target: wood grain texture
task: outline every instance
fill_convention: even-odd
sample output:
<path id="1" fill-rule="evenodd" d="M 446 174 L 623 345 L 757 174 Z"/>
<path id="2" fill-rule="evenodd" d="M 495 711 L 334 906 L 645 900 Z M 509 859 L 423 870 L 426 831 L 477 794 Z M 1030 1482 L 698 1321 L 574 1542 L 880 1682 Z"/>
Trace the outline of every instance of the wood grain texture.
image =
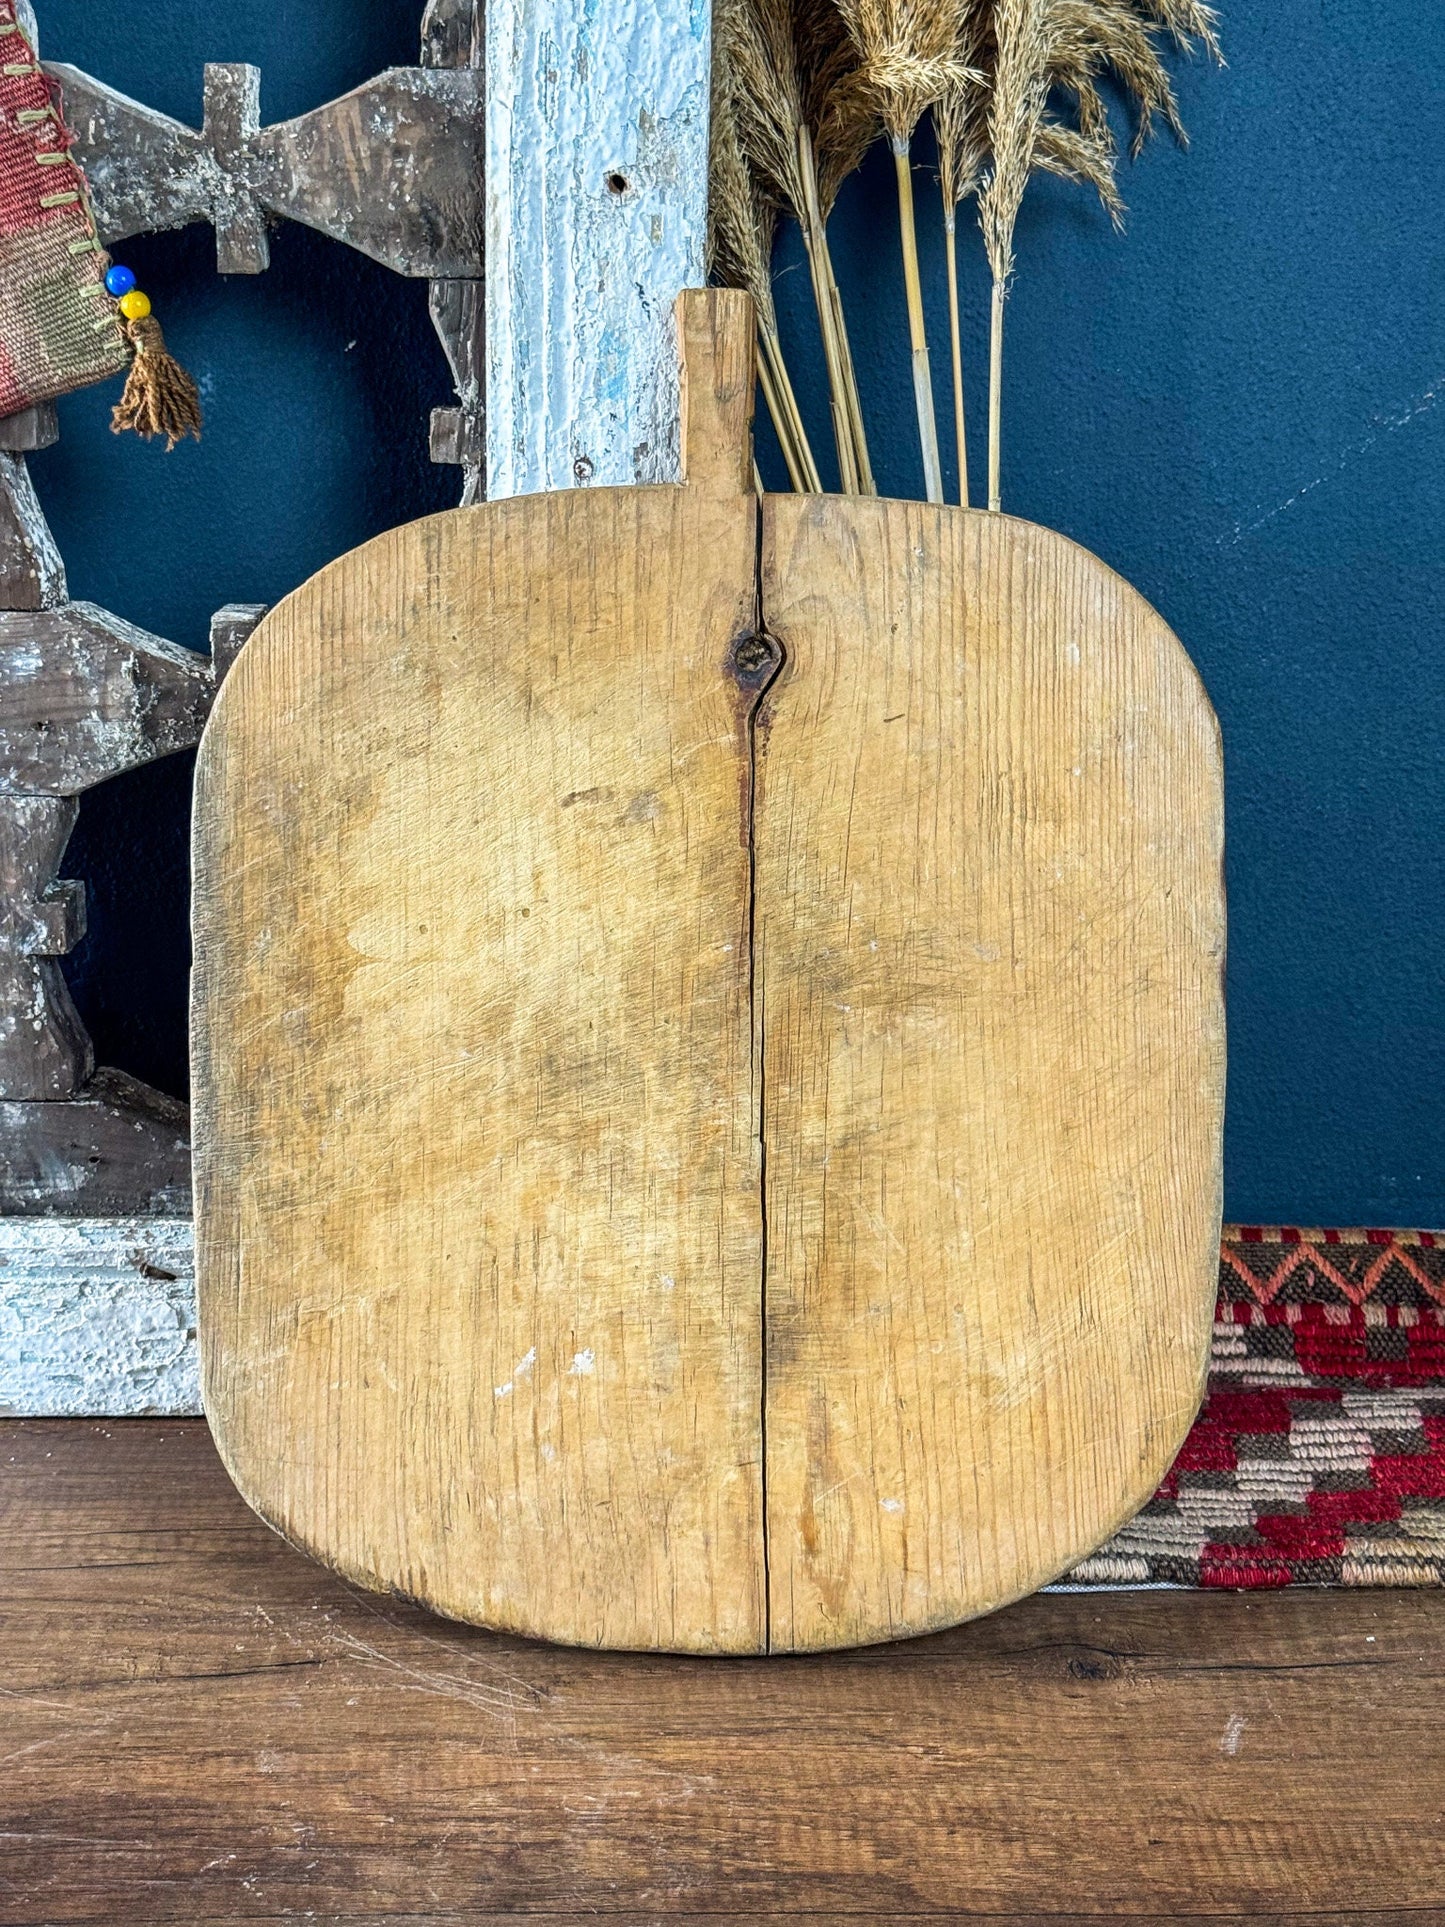
<path id="1" fill-rule="evenodd" d="M 0 448 L 0 612 L 53 610 L 68 599 L 63 561 L 42 512 L 22 456 Z M 6 419 L 13 424 L 22 421 L 18 415 Z M 25 411 L 32 418 L 39 410 Z"/>
<path id="2" fill-rule="evenodd" d="M 421 65 L 437 67 L 482 67 L 484 62 L 484 0 L 426 0 L 421 29 Z"/>
<path id="3" fill-rule="evenodd" d="M 0 1068 L 0 1221 L 63 1215 L 99 1219 L 165 1216 L 183 1220 L 189 1238 L 191 1205 L 189 1112 L 185 1105 L 112 1068 L 97 1071 L 63 1101 L 11 1101 L 3 1096 L 4 1077 Z M 12 1234 L 23 1236 L 22 1228 L 11 1223 Z M 29 1415 L 30 1408 L 20 1406 L 17 1415 Z"/>
<path id="4" fill-rule="evenodd" d="M 462 1628 L 357 1592 L 286 1548 L 244 1509 L 197 1423 L 0 1425 L 0 1648 L 5 1654 L 0 1787 L 0 1922 L 5 1927 L 270 1927 L 306 1918 L 335 1927 L 483 1927 L 605 1919 L 616 1927 L 805 1920 L 813 1927 L 1075 1924 L 1432 1927 L 1445 1915 L 1442 1612 L 1438 1592 L 1042 1596 L 950 1634 L 847 1655 L 730 1663 L 560 1650 Z"/>
<path id="5" fill-rule="evenodd" d="M 0 788 L 0 1099 L 46 1102 L 71 1097 L 83 1086 L 95 1064 L 91 1045 L 56 959 L 78 944 L 86 929 L 85 890 L 79 881 L 58 878 L 57 871 L 79 811 L 75 797 L 9 795 Z"/>
<path id="6" fill-rule="evenodd" d="M 114 775 L 196 744 L 214 693 L 213 669 L 207 657 L 155 636 L 92 603 L 68 600 L 54 607 L 6 612 L 0 620 L 0 683 L 6 695 L 0 717 L 0 793 L 70 798 Z"/>
<path id="7" fill-rule="evenodd" d="M 0 419 L 0 451 L 24 453 L 47 449 L 59 439 L 58 418 L 54 401 L 44 401 Z"/>
<path id="8" fill-rule="evenodd" d="M 229 670 L 244 643 L 254 631 L 267 611 L 267 604 L 227 604 L 213 613 L 210 624 L 210 658 L 213 681 L 217 687 Z"/>
<path id="9" fill-rule="evenodd" d="M 484 380 L 486 356 L 485 283 L 479 265 L 475 278 L 433 280 L 429 290 L 429 310 L 450 367 L 459 404 L 431 411 L 430 448 L 432 461 L 459 464 L 463 471 L 460 502 L 467 506 L 481 499 L 485 474 L 486 449 Z M 422 20 L 420 56 L 422 67 L 471 68 L 484 75 L 484 30 L 485 0 L 428 0 Z"/>
<path id="10" fill-rule="evenodd" d="M 264 272 L 270 265 L 269 234 L 265 212 L 251 187 L 250 168 L 239 162 L 260 128 L 260 69 L 247 62 L 207 63 L 204 69 L 202 138 L 211 151 L 219 177 L 210 213 L 215 229 L 218 273 L 251 274 Z"/>
<path id="11" fill-rule="evenodd" d="M 480 276 L 484 247 L 484 101 L 481 69 L 459 67 L 391 68 L 339 99 L 294 120 L 258 130 L 249 143 L 249 170 L 260 205 L 342 241 L 402 275 L 441 278 Z"/>
<path id="12" fill-rule="evenodd" d="M 261 1514 L 352 1576 L 488 1624 L 583 1642 L 694 1650 L 802 1649 L 905 1636 L 987 1610 L 1068 1570 L 1149 1495 L 1185 1434 L 1202 1389 L 1216 1279 L 1223 1079 L 1220 761 L 1215 719 L 1180 646 L 1128 585 L 1059 536 L 1002 518 L 878 501 L 767 499 L 761 517 L 748 489 L 752 351 L 742 297 L 713 293 L 679 305 L 686 487 L 533 497 L 432 519 L 344 557 L 266 619 L 230 674 L 202 749 L 197 795 L 194 1037 L 201 1311 L 208 1406 L 223 1453 Z"/>
<path id="13" fill-rule="evenodd" d="M 206 1409 L 236 1480 L 266 1518 L 367 1585 L 397 1587 L 458 1615 L 577 1642 L 751 1651 L 765 1638 L 761 1563 L 761 1209 L 749 991 L 750 875 L 745 815 L 751 698 L 726 674 L 729 644 L 755 621 L 756 504 L 736 484 L 578 493 L 458 510 L 383 537 L 329 568 L 267 616 L 230 671 L 201 753 L 196 804 L 194 1026 L 198 1264 Z M 689 397 L 697 448 L 744 439 L 749 396 L 727 355 Z"/>
<path id="14" fill-rule="evenodd" d="M 1014 519 L 911 503 L 769 497 L 764 513 L 763 609 L 788 658 L 761 715 L 755 828 L 768 1220 L 768 1503 L 773 1645 L 783 1650 L 921 1632 L 994 1607 L 1064 1572 L 1146 1500 L 1181 1444 L 1201 1397 L 1216 1279 L 1224 1074 L 1222 783 L 1217 724 L 1190 662 L 1157 615 L 1099 560 L 1054 533 Z"/>

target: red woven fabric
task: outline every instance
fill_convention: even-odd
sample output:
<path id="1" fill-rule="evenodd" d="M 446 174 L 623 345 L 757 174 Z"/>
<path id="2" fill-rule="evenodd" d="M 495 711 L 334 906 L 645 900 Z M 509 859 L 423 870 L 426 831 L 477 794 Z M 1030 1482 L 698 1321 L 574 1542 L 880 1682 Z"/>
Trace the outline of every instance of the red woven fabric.
<path id="1" fill-rule="evenodd" d="M 128 365 L 129 351 L 115 307 L 103 289 L 106 256 L 99 250 L 81 174 L 69 158 L 70 137 L 61 119 L 58 93 L 40 68 L 19 26 L 14 0 L 0 0 L 0 417 L 117 373 Z"/>
<path id="2" fill-rule="evenodd" d="M 1186 1444 L 1151 1503 L 1104 1548 L 1070 1575 L 1074 1584 L 1169 1583 L 1203 1587 L 1258 1588 L 1302 1583 L 1439 1585 L 1445 1577 L 1445 1233 L 1352 1230 L 1226 1227 L 1208 1397 Z"/>

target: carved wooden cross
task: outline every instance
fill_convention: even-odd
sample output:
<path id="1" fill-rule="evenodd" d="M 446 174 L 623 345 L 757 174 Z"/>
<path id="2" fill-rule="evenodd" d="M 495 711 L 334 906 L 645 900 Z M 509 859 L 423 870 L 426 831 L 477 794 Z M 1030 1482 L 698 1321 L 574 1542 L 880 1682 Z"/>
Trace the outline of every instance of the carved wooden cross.
<path id="1" fill-rule="evenodd" d="M 392 69 L 340 100 L 277 127 L 262 126 L 256 70 L 232 64 L 206 68 L 200 127 L 171 120 L 71 69 L 58 69 L 106 239 L 210 220 L 224 273 L 264 269 L 270 218 L 296 218 L 430 284 L 430 312 L 450 362 L 458 404 L 432 411 L 432 458 L 462 467 L 462 500 L 597 483 L 677 479 L 677 398 L 673 300 L 704 277 L 710 3 L 697 0 L 427 0 L 418 68 Z M 138 1213 L 189 1211 L 183 1110 L 111 1072 L 84 1079 L 90 1051 L 54 959 L 83 929 L 80 893 L 56 876 L 80 778 L 68 794 L 27 792 L 22 757 L 6 766 L 0 749 L 0 972 L 7 1011 L 44 997 L 39 1031 L 17 1026 L 0 1087 L 0 1211 L 88 1213 L 87 1258 L 133 1289 Z M 9 461 L 0 500 L 0 561 L 12 591 L 0 600 L 0 709 L 24 728 L 57 724 L 62 711 L 40 694 L 82 624 L 93 705 L 70 683 L 75 717 L 99 715 L 99 683 L 117 696 L 168 687 L 164 703 L 136 702 L 113 740 L 113 771 L 194 741 L 223 666 L 261 612 L 241 605 L 213 620 L 214 668 L 97 610 L 80 619 L 19 459 Z M 43 1254 L 20 1289 L 29 1364 L 14 1370 L 0 1347 L 0 1400 L 26 1412 L 188 1410 L 178 1366 L 157 1378 L 139 1331 L 131 1351 L 110 1342 L 103 1365 L 53 1307 Z M 53 412 L 44 407 L 0 425 L 0 448 L 17 458 L 55 437 Z M 38 640 L 47 671 L 26 696 L 11 669 Z M 483 37 L 493 50 L 481 96 Z M 36 627 L 39 612 L 65 613 L 62 622 Z M 108 1247 L 97 1218 L 116 1213 Z M 34 1223 L 39 1254 L 54 1227 Z"/>
<path id="2" fill-rule="evenodd" d="M 234 604 L 213 619 L 211 659 L 147 634 L 97 606 L 69 601 L 64 569 L 25 470 L 24 454 L 56 439 L 54 410 L 44 406 L 0 422 L 0 1215 L 58 1210 L 101 1214 L 183 1206 L 189 1193 L 188 1148 L 174 1105 L 114 1072 L 95 1080 L 93 1052 L 57 963 L 85 934 L 84 887 L 57 875 L 84 789 L 197 741 L 221 674 L 263 609 Z M 468 493 L 480 484 L 480 284 L 482 245 L 480 20 L 470 0 L 435 0 L 424 26 L 422 67 L 391 70 L 336 102 L 271 130 L 260 127 L 258 70 L 237 64 L 207 67 L 200 130 L 158 114 L 68 66 L 48 69 L 60 80 L 103 240 L 211 220 L 222 272 L 259 272 L 268 265 L 267 217 L 298 218 L 406 274 L 434 279 L 432 308 L 458 379 L 461 405 L 433 423 L 439 454 L 464 466 Z"/>
<path id="3" fill-rule="evenodd" d="M 215 228 L 218 270 L 224 274 L 258 274 L 269 266 L 268 219 L 289 218 L 346 243 L 404 276 L 432 281 L 432 313 L 455 379 L 461 406 L 434 411 L 432 458 L 464 467 L 464 500 L 480 493 L 483 448 L 480 317 L 485 222 L 481 0 L 433 0 L 423 21 L 421 65 L 390 69 L 334 102 L 271 128 L 260 124 L 260 70 L 241 63 L 211 63 L 204 68 L 202 126 L 198 129 L 159 113 L 64 63 L 46 63 L 61 88 L 101 239 L 106 243 L 208 221 Z"/>

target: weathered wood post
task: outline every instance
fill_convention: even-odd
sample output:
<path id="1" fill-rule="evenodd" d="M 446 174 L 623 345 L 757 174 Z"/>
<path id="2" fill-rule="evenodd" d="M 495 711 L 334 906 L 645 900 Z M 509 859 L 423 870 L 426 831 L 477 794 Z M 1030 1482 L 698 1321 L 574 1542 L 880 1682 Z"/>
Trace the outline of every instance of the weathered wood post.
<path id="1" fill-rule="evenodd" d="M 86 930 L 84 887 L 58 875 L 81 792 L 106 778 L 196 742 L 215 689 L 214 661 L 146 634 L 103 609 L 68 598 L 64 569 L 24 468 L 24 452 L 54 440 L 53 411 L 38 408 L 0 422 L 0 1411 L 125 1411 L 171 1407 L 193 1398 L 188 1125 L 184 1107 L 119 1072 L 99 1069 L 58 964 Z M 233 609 L 218 617 L 217 634 L 233 635 L 255 623 L 259 609 Z"/>
<path id="2" fill-rule="evenodd" d="M 487 0 L 487 493 L 493 497 L 590 484 L 672 481 L 678 479 L 678 358 L 672 306 L 681 289 L 704 283 L 711 10 L 706 0 L 602 0 L 587 6 L 544 0 Z"/>

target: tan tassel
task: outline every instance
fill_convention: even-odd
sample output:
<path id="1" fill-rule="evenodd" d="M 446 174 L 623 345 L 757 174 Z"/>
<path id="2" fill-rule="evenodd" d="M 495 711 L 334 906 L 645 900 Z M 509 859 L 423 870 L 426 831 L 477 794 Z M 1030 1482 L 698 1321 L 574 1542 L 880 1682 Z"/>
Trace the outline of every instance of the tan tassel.
<path id="1" fill-rule="evenodd" d="M 200 439 L 203 419 L 196 384 L 184 368 L 168 353 L 160 325 L 151 314 L 125 321 L 125 331 L 133 349 L 133 361 L 121 399 L 112 412 L 112 432 L 120 433 L 130 429 L 147 439 L 164 434 L 168 452 L 188 434 Z"/>

